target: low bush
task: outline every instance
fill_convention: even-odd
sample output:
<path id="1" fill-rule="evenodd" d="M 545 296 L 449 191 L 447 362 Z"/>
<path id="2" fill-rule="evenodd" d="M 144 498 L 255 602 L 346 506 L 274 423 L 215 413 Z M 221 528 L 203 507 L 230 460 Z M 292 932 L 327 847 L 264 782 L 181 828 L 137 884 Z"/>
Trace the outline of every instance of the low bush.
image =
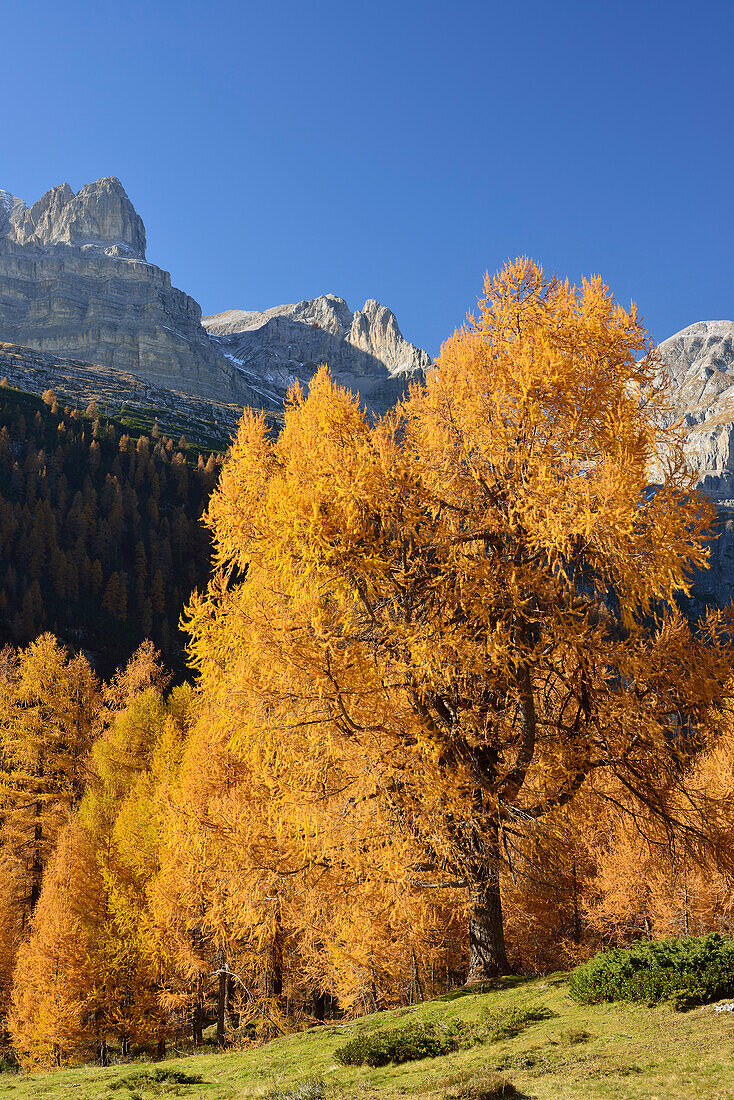
<path id="1" fill-rule="evenodd" d="M 580 1028 L 571 1028 L 560 1031 L 558 1038 L 558 1042 L 565 1046 L 572 1046 L 586 1042 L 592 1037 L 590 1033 L 584 1029 Z"/>
<path id="2" fill-rule="evenodd" d="M 549 1014 L 547 1010 L 535 1007 L 525 1008 L 515 1005 L 497 1010 L 485 1010 L 481 1017 L 482 1035 L 482 1040 L 488 1042 L 495 1042 L 518 1035 L 533 1023 L 548 1018 Z"/>
<path id="3" fill-rule="evenodd" d="M 668 999 L 675 1009 L 681 1010 L 734 995 L 734 938 L 715 933 L 700 937 L 669 938 L 659 941 L 639 941 L 628 948 L 601 952 L 572 972 L 569 986 L 570 996 L 579 1003 L 630 1001 L 653 1004 Z"/>
<path id="4" fill-rule="evenodd" d="M 109 1091 L 126 1090 L 134 1097 L 140 1096 L 143 1091 L 148 1095 L 152 1094 L 184 1096 L 190 1093 L 191 1086 L 205 1084 L 203 1078 L 198 1075 L 193 1075 L 178 1071 L 159 1068 L 136 1070 L 109 1083 L 107 1087 Z"/>
<path id="5" fill-rule="evenodd" d="M 508 1079 L 492 1070 L 486 1068 L 465 1076 L 460 1080 L 451 1083 L 443 1089 L 444 1100 L 523 1100 L 522 1095 Z"/>
<path id="6" fill-rule="evenodd" d="M 347 1043 L 336 1050 L 335 1057 L 341 1064 L 350 1066 L 367 1065 L 373 1067 L 382 1066 L 392 1062 L 397 1064 L 425 1058 L 431 1058 L 453 1052 L 458 1048 L 463 1037 L 463 1029 L 456 1026 L 438 1026 L 430 1024 L 419 1025 L 415 1024 L 376 1032 L 364 1032 L 356 1035 Z"/>
<path id="7" fill-rule="evenodd" d="M 326 1085 L 323 1079 L 317 1076 L 310 1076 L 301 1079 L 287 1088 L 277 1087 L 267 1092 L 265 1100 L 323 1100 L 326 1094 Z"/>

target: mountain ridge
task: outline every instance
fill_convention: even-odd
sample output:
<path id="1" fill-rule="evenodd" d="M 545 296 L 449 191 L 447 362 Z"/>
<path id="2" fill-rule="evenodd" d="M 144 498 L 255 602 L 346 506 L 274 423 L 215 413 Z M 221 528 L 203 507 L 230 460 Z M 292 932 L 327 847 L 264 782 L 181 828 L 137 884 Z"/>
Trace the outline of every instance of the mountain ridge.
<path id="1" fill-rule="evenodd" d="M 372 298 L 353 312 L 343 298 L 331 293 L 262 310 L 232 309 L 203 317 L 195 299 L 172 285 L 169 273 L 146 260 L 146 228 L 119 179 L 109 175 L 73 191 L 67 182 L 54 186 L 30 206 L 8 191 L 0 190 L 0 342 L 14 346 L 13 385 L 21 385 L 20 362 L 29 364 L 32 390 L 52 375 L 54 359 L 67 393 L 86 393 L 98 381 L 111 408 L 122 408 L 126 386 L 137 403 L 151 398 L 170 413 L 177 402 L 199 422 L 221 423 L 230 433 L 236 420 L 235 411 L 246 405 L 278 415 L 289 387 L 297 380 L 305 387 L 318 366 L 326 361 L 336 382 L 358 394 L 369 413 L 382 413 L 404 394 L 411 380 L 423 377 L 433 361 L 425 351 L 404 339 L 394 313 Z M 675 410 L 688 427 L 687 454 L 705 492 L 719 503 L 734 501 L 734 321 L 697 321 L 657 345 L 673 383 Z"/>
<path id="2" fill-rule="evenodd" d="M 202 323 L 200 306 L 192 297 L 172 285 L 170 274 L 147 260 L 145 226 L 117 177 L 104 177 L 74 192 L 67 183 L 54 186 L 30 207 L 8 191 L 0 191 L 0 341 L 132 374 L 151 384 L 227 404 L 247 405 L 277 413 L 289 386 L 296 378 L 306 384 L 321 361 L 327 361 L 337 382 L 356 391 L 372 413 L 384 412 L 406 389 L 409 382 L 431 362 L 427 353 L 404 340 L 393 313 L 370 298 L 361 311 L 351 312 L 344 301 L 331 294 L 292 306 L 273 307 L 261 323 L 251 324 L 258 311 L 233 311 L 250 319 L 243 330 L 209 331 Z M 216 325 L 223 315 L 206 319 Z"/>
<path id="3" fill-rule="evenodd" d="M 304 385 L 322 362 L 338 363 L 338 370 L 331 369 L 337 382 L 358 393 L 368 406 L 383 411 L 402 396 L 411 380 L 421 377 L 432 361 L 427 353 L 404 339 L 394 314 L 374 299 L 368 299 L 361 310 L 351 311 L 344 299 L 330 293 L 294 304 L 277 306 L 263 311 L 231 310 L 201 318 L 203 325 L 227 357 L 248 375 L 252 386 L 256 386 L 255 378 L 268 382 L 283 400 L 289 387 L 297 380 Z"/>

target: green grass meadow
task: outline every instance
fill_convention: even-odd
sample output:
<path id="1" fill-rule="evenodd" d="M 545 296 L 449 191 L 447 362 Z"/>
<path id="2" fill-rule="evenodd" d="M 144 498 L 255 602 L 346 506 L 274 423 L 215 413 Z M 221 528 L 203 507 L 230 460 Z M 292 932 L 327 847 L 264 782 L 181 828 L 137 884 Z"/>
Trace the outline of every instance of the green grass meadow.
<path id="1" fill-rule="evenodd" d="M 172 1096 L 226 1100 L 242 1097 L 270 1097 L 274 1100 L 315 1100 L 321 1095 L 333 1100 L 414 1097 L 418 1100 L 521 1100 L 636 1100 L 727 1100 L 734 1097 L 734 1013 L 714 1013 L 712 1006 L 678 1014 L 665 1004 L 656 1007 L 622 1004 L 579 1006 L 570 999 L 565 974 L 541 979 L 507 979 L 501 988 L 486 992 L 457 991 L 423 1005 L 376 1014 L 351 1023 L 325 1025 L 269 1043 L 261 1047 L 101 1068 L 85 1067 L 38 1075 L 0 1073 L 0 1097 L 28 1100 L 45 1097 L 73 1097 L 77 1100 L 141 1100 Z M 462 1027 L 467 1044 L 450 1054 L 376 1068 L 343 1066 L 334 1053 L 357 1033 L 417 1024 Z M 502 1037 L 502 1020 L 524 1020 L 518 1034 Z"/>

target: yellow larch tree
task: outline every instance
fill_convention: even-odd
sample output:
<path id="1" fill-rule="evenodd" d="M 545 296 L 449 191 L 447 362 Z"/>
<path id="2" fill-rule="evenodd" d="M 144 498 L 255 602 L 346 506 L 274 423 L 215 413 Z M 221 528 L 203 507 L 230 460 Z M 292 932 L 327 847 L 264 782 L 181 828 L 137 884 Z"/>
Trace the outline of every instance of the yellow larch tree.
<path id="1" fill-rule="evenodd" d="M 466 915 L 470 981 L 507 971 L 500 882 L 503 862 L 530 837 L 536 838 L 580 793 L 603 800 L 616 784 L 643 811 L 678 832 L 680 845 L 706 845 L 706 792 L 687 790 L 688 811 L 680 813 L 685 765 L 705 743 L 708 711 L 723 698 L 731 655 L 720 619 L 712 614 L 696 636 L 673 606 L 693 570 L 704 565 L 712 510 L 695 492 L 679 428 L 672 427 L 658 359 L 634 310 L 621 309 L 598 278 L 574 289 L 522 259 L 487 281 L 478 316 L 447 341 L 435 366 L 398 409 L 373 425 L 321 369 L 306 396 L 293 389 L 279 438 L 272 439 L 262 418 L 247 412 L 208 511 L 218 570 L 209 590 L 190 605 L 191 653 L 217 738 L 267 793 L 260 816 L 262 835 L 273 838 L 265 867 L 311 899 L 325 890 L 346 912 L 354 883 L 379 882 L 386 905 L 443 894 Z M 365 937 L 355 922 L 352 939 Z"/>
<path id="2" fill-rule="evenodd" d="M 227 1010 L 234 1010 L 240 1024 L 266 1036 L 290 1025 L 283 1016 L 288 1009 L 320 1016 L 331 999 L 358 1011 L 400 1001 L 426 984 L 424 964 L 432 960 L 443 971 L 447 957 L 447 939 L 461 938 L 444 896 L 406 896 L 399 884 L 404 880 L 369 875 L 370 848 L 356 848 L 345 830 L 338 866 L 323 860 L 309 872 L 300 825 L 286 824 L 278 811 L 278 790 L 287 777 L 270 771 L 264 775 L 229 743 L 231 732 L 206 708 L 186 746 L 179 781 L 171 788 L 162 845 L 161 870 L 151 889 L 152 906 L 161 942 L 168 956 L 169 1003 L 173 1009 L 190 1013 L 195 1043 L 204 1019 L 217 1018 L 219 1041 L 224 1042 Z M 315 828 L 333 833 L 333 826 L 317 806 L 312 819 Z M 309 889 L 311 877 L 318 878 L 318 889 Z"/>
<path id="3" fill-rule="evenodd" d="M 228 1011 L 257 1003 L 253 1021 L 272 1034 L 280 1029 L 278 999 L 282 991 L 282 944 L 286 934 L 281 913 L 284 893 L 269 865 L 277 840 L 262 816 L 269 795 L 243 759 L 231 751 L 218 726 L 202 718 L 187 741 L 179 777 L 170 788 L 161 836 L 160 871 L 150 888 L 152 915 L 161 949 L 167 959 L 167 1004 L 178 1014 L 188 1014 L 194 1043 L 200 1044 L 206 1020 L 216 1018 L 218 1043 L 224 1046 Z"/>
<path id="4" fill-rule="evenodd" d="M 15 972 L 8 1024 L 14 1050 L 26 1069 L 49 1069 L 79 1060 L 90 1052 L 94 1029 L 89 1000 L 93 985 L 87 950 L 88 931 L 103 918 L 100 911 L 104 906 L 104 889 L 85 831 L 71 818 L 60 832 L 59 842 L 45 874 L 39 901 L 30 924 L 30 934 L 19 954 Z"/>
<path id="5" fill-rule="evenodd" d="M 43 1066 L 84 1059 L 96 1048 L 102 1065 L 107 1063 L 108 1038 L 115 1036 L 125 1054 L 132 1043 L 165 1043 L 167 1012 L 159 997 L 163 988 L 162 961 L 153 936 L 147 909 L 147 884 L 157 870 L 160 812 L 170 775 L 176 772 L 194 693 L 188 685 L 175 689 L 167 700 L 162 697 L 167 678 L 150 643 L 145 643 L 105 689 L 97 723 L 97 737 L 86 764 L 86 789 L 78 806 L 69 807 L 50 863 L 45 872 L 39 898 L 14 976 L 10 1029 L 17 1049 L 26 1063 Z"/>
<path id="6" fill-rule="evenodd" d="M 0 813 L 2 817 L 0 860 L 3 870 L 3 889 L 0 907 L 3 947 L 1 956 L 0 987 L 7 994 L 18 945 L 28 930 L 30 918 L 40 895 L 44 869 L 50 857 L 60 828 L 67 822 L 69 811 L 80 799 L 88 772 L 88 759 L 101 704 L 100 686 L 87 660 L 81 655 L 72 657 L 51 634 L 45 634 L 19 653 L 5 649 L 0 670 Z"/>
<path id="7" fill-rule="evenodd" d="M 94 1019 L 104 1062 L 106 1037 L 110 1032 L 118 1037 L 124 1052 L 132 1043 L 157 1042 L 162 1051 L 166 1036 L 166 1012 L 158 999 L 162 988 L 161 959 L 149 926 L 147 887 L 158 868 L 161 816 L 160 809 L 171 776 L 177 769 L 193 694 L 190 687 L 176 688 L 167 700 L 163 693 L 168 680 L 150 643 L 145 643 L 106 689 L 101 732 L 92 750 L 92 775 L 78 813 L 79 824 L 85 829 L 102 886 L 103 904 L 100 919 L 87 930 L 87 952 L 90 981 L 87 1007 Z"/>
<path id="8" fill-rule="evenodd" d="M 707 844 L 686 845 L 666 821 L 641 812 L 618 790 L 582 837 L 592 868 L 584 898 L 585 914 L 590 926 L 606 944 L 624 944 L 639 936 L 698 935 L 711 931 L 730 932 L 734 929 L 734 885 L 731 872 L 732 844 L 731 807 L 734 796 L 734 714 L 730 702 L 710 715 L 711 732 L 704 749 L 691 760 L 677 794 L 676 818 L 685 818 L 690 811 L 696 817 L 697 807 L 705 798 Z M 691 801 L 681 795 L 695 794 Z"/>

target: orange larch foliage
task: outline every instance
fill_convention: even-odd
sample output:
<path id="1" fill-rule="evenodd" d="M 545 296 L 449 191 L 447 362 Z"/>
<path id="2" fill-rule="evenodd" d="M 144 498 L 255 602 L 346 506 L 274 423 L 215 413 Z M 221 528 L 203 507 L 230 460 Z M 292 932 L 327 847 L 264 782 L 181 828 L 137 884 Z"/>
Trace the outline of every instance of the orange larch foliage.
<path id="1" fill-rule="evenodd" d="M 598 278 L 573 289 L 521 259 L 487 282 L 479 314 L 445 344 L 436 366 L 397 410 L 371 426 L 352 397 L 318 372 L 307 396 L 293 389 L 279 439 L 271 439 L 262 418 L 246 413 L 208 514 L 219 572 L 205 594 L 190 605 L 191 653 L 207 703 L 205 720 L 217 743 L 235 755 L 250 807 L 263 791 L 261 814 L 246 825 L 260 835 L 242 850 L 269 848 L 265 868 L 309 897 L 328 895 L 333 913 L 368 883 L 379 884 L 387 908 L 433 896 L 458 898 L 468 925 L 470 979 L 507 970 L 500 888 L 501 864 L 541 834 L 581 791 L 602 800 L 616 783 L 646 813 L 671 825 L 693 844 L 705 844 L 706 792 L 685 791 L 696 813 L 680 813 L 682 766 L 702 743 L 709 709 L 723 698 L 731 655 L 720 619 L 713 614 L 698 637 L 673 607 L 691 569 L 704 565 L 711 507 L 695 493 L 654 352 L 635 311 L 619 308 Z M 354 946 L 365 936 L 365 926 L 355 921 L 348 934 Z M 403 920 L 402 954 L 408 953 L 411 922 Z M 259 858 L 243 871 L 252 878 L 264 864 Z M 374 943 L 394 946 L 374 925 Z"/>

